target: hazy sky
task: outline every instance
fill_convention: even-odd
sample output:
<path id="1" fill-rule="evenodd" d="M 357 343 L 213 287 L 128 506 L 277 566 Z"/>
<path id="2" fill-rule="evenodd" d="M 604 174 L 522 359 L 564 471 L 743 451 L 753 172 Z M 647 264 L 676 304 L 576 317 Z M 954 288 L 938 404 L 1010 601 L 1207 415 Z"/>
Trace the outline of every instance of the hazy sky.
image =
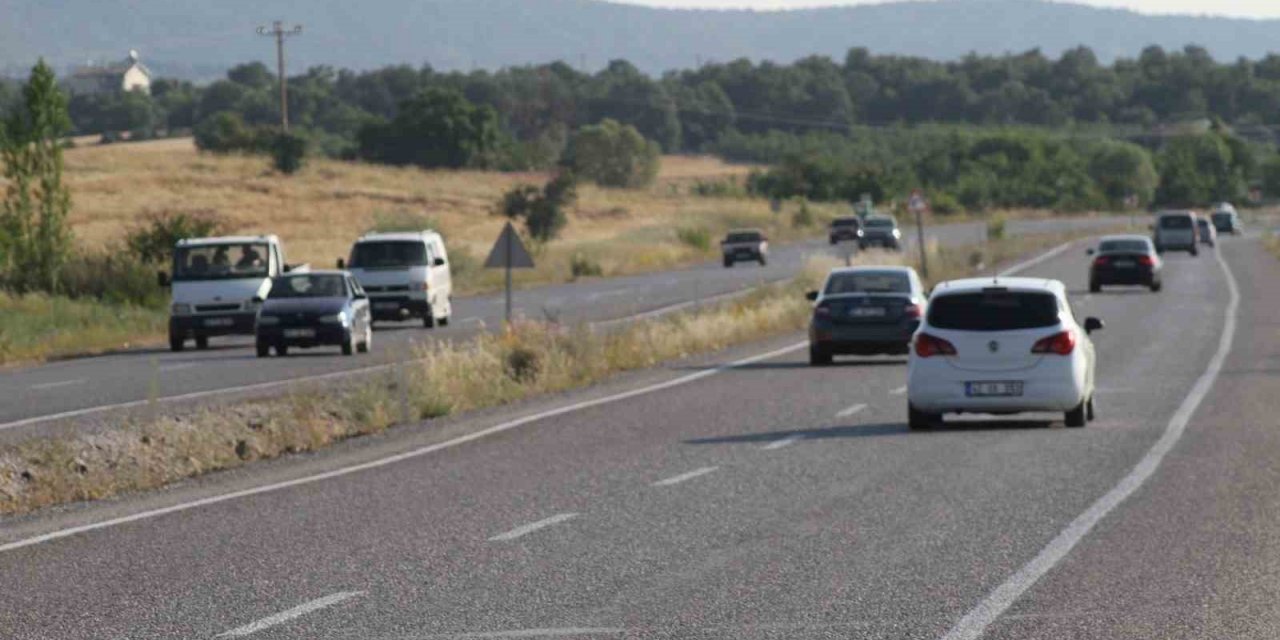
<path id="1" fill-rule="evenodd" d="M 1076 3 L 1099 6 L 1126 8 L 1148 13 L 1208 14 L 1241 17 L 1264 18 L 1280 18 L 1280 0 L 1072 0 Z M 670 7 L 779 9 L 821 6 L 865 4 L 880 2 L 885 0 L 614 0 L 628 3 Z"/>

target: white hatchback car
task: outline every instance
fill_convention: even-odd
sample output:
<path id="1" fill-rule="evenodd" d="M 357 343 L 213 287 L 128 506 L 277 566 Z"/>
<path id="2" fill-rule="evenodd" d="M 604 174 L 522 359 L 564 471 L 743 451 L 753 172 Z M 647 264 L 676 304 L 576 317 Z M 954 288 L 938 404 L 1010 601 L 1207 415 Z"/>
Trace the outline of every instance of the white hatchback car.
<path id="1" fill-rule="evenodd" d="M 932 292 L 924 320 L 914 337 L 908 368 L 909 427 L 919 431 L 941 423 L 943 413 L 973 413 L 1006 414 L 1047 411 L 1064 412 L 1067 427 L 1083 427 L 1093 416 L 1096 355 L 1089 334 L 1104 327 L 1097 317 L 1078 322 L 1068 301 L 1065 286 L 1061 281 L 1025 278 L 975 278 L 941 283 Z"/>

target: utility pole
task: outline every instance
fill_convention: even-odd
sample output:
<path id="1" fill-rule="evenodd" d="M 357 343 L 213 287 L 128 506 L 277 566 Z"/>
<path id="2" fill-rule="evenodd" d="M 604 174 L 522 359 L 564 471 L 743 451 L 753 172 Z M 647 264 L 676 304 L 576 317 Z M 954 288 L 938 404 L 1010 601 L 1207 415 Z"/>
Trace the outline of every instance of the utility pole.
<path id="1" fill-rule="evenodd" d="M 287 78 L 285 68 L 284 40 L 289 37 L 302 34 L 302 25 L 296 25 L 289 29 L 285 29 L 282 21 L 276 20 L 270 28 L 263 26 L 258 27 L 257 31 L 259 35 L 272 37 L 276 39 L 277 49 L 278 77 L 280 88 L 280 105 L 282 130 L 287 133 L 289 129 L 287 94 Z"/>

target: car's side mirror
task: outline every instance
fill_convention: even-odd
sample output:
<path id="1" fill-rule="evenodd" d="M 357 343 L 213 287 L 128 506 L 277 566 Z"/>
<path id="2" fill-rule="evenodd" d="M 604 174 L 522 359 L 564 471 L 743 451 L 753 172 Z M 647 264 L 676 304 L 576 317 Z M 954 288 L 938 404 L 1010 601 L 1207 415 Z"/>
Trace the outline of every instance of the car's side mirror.
<path id="1" fill-rule="evenodd" d="M 438 257 L 434 259 L 433 265 L 438 267 L 441 266 L 445 266 L 446 262 L 444 258 Z"/>
<path id="2" fill-rule="evenodd" d="M 1087 334 L 1091 334 L 1096 331 L 1102 330 L 1105 326 L 1103 321 L 1095 317 L 1089 317 L 1085 319 L 1084 328 Z"/>
<path id="3" fill-rule="evenodd" d="M 336 262 L 336 268 L 340 270 L 345 270 L 346 266 L 345 260 L 339 257 Z"/>
<path id="4" fill-rule="evenodd" d="M 1085 251 L 1087 255 L 1092 256 L 1097 252 L 1094 248 L 1089 248 Z"/>
<path id="5" fill-rule="evenodd" d="M 171 282 L 168 274 L 162 270 L 157 273 L 157 282 L 160 287 L 165 288 L 170 286 Z"/>
<path id="6" fill-rule="evenodd" d="M 810 291 L 805 294 L 806 299 L 810 301 L 815 301 L 818 299 L 819 293 L 818 291 Z"/>

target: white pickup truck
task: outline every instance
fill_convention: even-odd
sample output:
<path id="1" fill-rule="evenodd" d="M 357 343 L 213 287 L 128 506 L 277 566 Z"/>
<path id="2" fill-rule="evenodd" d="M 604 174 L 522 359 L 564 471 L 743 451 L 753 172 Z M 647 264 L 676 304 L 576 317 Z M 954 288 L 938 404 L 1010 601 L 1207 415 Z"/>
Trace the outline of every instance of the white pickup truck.
<path id="1" fill-rule="evenodd" d="M 175 244 L 172 277 L 161 271 L 159 278 L 161 286 L 172 287 L 169 329 L 169 343 L 172 351 L 183 351 L 186 340 L 191 339 L 199 349 L 207 349 L 209 337 L 229 335 L 253 335 L 260 303 L 270 291 L 272 279 L 286 272 L 309 270 L 306 265 L 295 266 L 286 265 L 280 239 L 274 235 L 182 239 Z"/>

